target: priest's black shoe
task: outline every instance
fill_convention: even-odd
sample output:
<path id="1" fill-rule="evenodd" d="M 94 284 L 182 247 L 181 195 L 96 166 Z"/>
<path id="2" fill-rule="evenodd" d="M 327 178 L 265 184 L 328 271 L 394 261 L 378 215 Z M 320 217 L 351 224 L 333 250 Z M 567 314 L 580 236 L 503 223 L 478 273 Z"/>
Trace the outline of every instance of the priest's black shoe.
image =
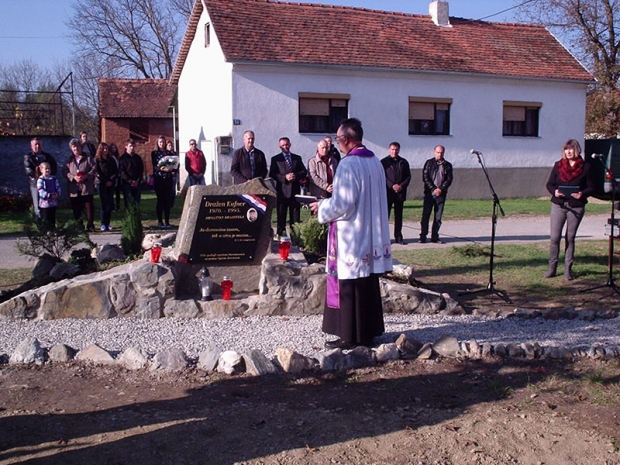
<path id="1" fill-rule="evenodd" d="M 327 341 L 325 343 L 325 348 L 332 349 L 334 349 L 338 348 L 343 350 L 347 350 L 355 348 L 356 346 L 355 344 L 343 341 L 342 339 L 335 339 L 337 340 Z"/>

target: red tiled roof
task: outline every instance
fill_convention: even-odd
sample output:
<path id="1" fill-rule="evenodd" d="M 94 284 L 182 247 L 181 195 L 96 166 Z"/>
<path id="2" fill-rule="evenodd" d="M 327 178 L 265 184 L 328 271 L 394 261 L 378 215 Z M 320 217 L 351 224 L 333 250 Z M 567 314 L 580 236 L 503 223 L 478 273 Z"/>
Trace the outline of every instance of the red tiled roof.
<path id="1" fill-rule="evenodd" d="M 271 0 L 204 0 L 211 19 L 212 28 L 219 38 L 227 62 L 257 62 L 329 65 L 461 73 L 576 81 L 592 81 L 591 74 L 542 26 L 477 21 L 450 17 L 451 27 L 436 27 L 430 16 L 371 10 L 362 8 L 300 3 L 279 2 Z M 171 82 L 178 78 L 187 54 L 180 52 Z M 194 25 L 202 12 L 202 7 L 195 7 L 192 15 Z M 186 39 L 193 38 L 195 26 L 186 30 Z"/>
<path id="2" fill-rule="evenodd" d="M 124 117 L 133 118 L 147 118 L 170 117 L 168 110 L 176 91 L 176 86 L 170 84 L 167 79 L 120 79 L 102 78 L 98 80 L 99 92 L 99 117 L 104 118 L 120 118 Z"/>

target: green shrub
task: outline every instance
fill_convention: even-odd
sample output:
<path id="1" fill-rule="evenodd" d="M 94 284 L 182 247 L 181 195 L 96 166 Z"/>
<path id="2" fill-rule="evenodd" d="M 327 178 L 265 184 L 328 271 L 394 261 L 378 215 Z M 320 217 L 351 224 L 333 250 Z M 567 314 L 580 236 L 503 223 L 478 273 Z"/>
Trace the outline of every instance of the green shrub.
<path id="1" fill-rule="evenodd" d="M 302 222 L 292 225 L 291 236 L 291 240 L 293 244 L 308 252 L 319 255 L 325 256 L 327 248 L 328 226 L 327 224 L 320 224 L 316 218 L 312 217 Z"/>
<path id="2" fill-rule="evenodd" d="M 27 217 L 24 224 L 24 232 L 27 237 L 27 241 L 17 240 L 16 245 L 19 252 L 25 255 L 39 257 L 46 253 L 60 260 L 70 249 L 79 244 L 84 243 L 93 248 L 94 246 L 89 237 L 88 233 L 80 222 L 70 221 L 65 224 L 61 224 L 55 228 L 52 228 L 45 222 Z"/>
<path id="3" fill-rule="evenodd" d="M 140 254 L 142 250 L 143 230 L 139 205 L 132 202 L 130 202 L 122 221 L 121 247 L 126 256 L 131 256 Z"/>

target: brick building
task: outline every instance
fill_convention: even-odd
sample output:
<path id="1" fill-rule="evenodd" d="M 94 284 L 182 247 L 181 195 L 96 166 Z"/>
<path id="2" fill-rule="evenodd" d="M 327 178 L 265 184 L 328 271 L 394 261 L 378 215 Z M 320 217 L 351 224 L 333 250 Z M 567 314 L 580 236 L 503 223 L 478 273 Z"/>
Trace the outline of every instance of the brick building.
<path id="1" fill-rule="evenodd" d="M 115 143 L 118 147 L 121 154 L 124 150 L 125 139 L 132 138 L 136 143 L 136 152 L 141 155 L 145 163 L 145 173 L 153 173 L 149 154 L 156 148 L 157 138 L 160 134 L 174 141 L 176 137 L 176 131 L 173 122 L 176 115 L 172 106 L 176 91 L 176 86 L 171 86 L 166 79 L 115 79 L 103 78 L 98 80 L 99 92 L 99 115 L 101 131 L 100 140 L 107 143 Z M 175 148 L 178 146 L 175 140 Z"/>

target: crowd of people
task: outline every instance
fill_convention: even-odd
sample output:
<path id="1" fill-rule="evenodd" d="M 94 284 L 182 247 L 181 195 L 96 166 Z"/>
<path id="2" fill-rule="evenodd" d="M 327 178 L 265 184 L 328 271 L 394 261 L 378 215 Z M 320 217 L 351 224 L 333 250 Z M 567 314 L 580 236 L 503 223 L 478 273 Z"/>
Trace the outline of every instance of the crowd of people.
<path id="1" fill-rule="evenodd" d="M 24 156 L 24 168 L 29 181 L 35 215 L 53 229 L 56 222 L 56 213 L 62 193 L 58 175 L 64 177 L 74 220 L 85 221 L 87 231 L 95 231 L 95 191 L 100 197 L 100 231 L 112 231 L 111 214 L 120 210 L 122 192 L 125 209 L 132 203 L 140 204 L 143 181 L 148 180 L 156 194 L 156 214 L 159 228 L 170 228 L 170 215 L 175 199 L 179 160 L 172 141 L 160 135 L 151 154 L 152 173 L 147 178 L 143 159 L 135 150 L 135 141 L 126 139 L 122 155 L 114 143 L 92 143 L 85 131 L 69 142 L 70 155 L 65 164 L 59 167 L 53 156 L 44 151 L 41 140 L 35 137 L 30 140 L 30 152 Z M 255 147 L 256 135 L 248 129 L 243 136 L 243 146 L 233 152 L 230 173 L 236 185 L 255 178 L 272 178 L 276 192 L 276 235 L 287 236 L 287 216 L 290 226 L 300 221 L 300 205 L 295 196 L 308 193 L 319 201 L 332 198 L 340 180 L 340 186 L 347 185 L 343 177 L 337 175 L 348 152 L 336 136 L 339 151 L 328 136 L 318 141 L 315 154 L 306 167 L 301 156 L 291 152 L 291 141 L 287 136 L 279 139 L 280 153 L 271 157 L 269 167 L 264 152 Z M 551 196 L 549 267 L 544 278 L 556 277 L 563 230 L 565 256 L 564 279 L 571 280 L 577 230 L 584 214 L 587 200 L 595 191 L 589 164 L 584 162 L 578 140 L 570 139 L 563 146 L 561 159 L 554 164 L 546 186 Z M 425 161 L 422 171 L 423 197 L 419 242 L 426 243 L 430 232 L 430 242 L 441 243 L 439 234 L 446 197 L 453 180 L 453 165 L 444 158 L 445 146 L 435 145 L 432 157 Z M 403 244 L 403 210 L 411 180 L 409 161 L 400 156 L 400 143 L 395 141 L 388 144 L 388 155 L 380 160 L 384 182 L 385 205 L 388 219 L 394 211 L 393 242 Z M 205 185 L 206 158 L 192 138 L 184 160 L 190 186 Z"/>
<path id="2" fill-rule="evenodd" d="M 51 228 L 56 227 L 56 213 L 61 195 L 61 188 L 57 176 L 61 176 L 66 180 L 67 192 L 74 219 L 83 223 L 89 232 L 95 231 L 95 192 L 100 196 L 100 231 L 112 231 L 112 213 L 121 209 L 120 196 L 123 195 L 125 210 L 131 203 L 140 204 L 142 185 L 146 178 L 145 167 L 142 157 L 135 151 L 135 140 L 127 139 L 124 144 L 124 152 L 120 154 L 116 144 L 101 142 L 96 145 L 90 141 L 86 132 L 82 132 L 78 138 L 72 138 L 69 143 L 70 154 L 65 164 L 59 167 L 55 157 L 44 151 L 41 140 L 37 137 L 31 139 L 31 151 L 24 156 L 24 168 L 29 181 L 35 217 Z M 159 228 L 170 228 L 170 212 L 173 206 L 175 195 L 175 184 L 178 171 L 178 159 L 172 141 L 167 141 L 164 136 L 159 136 L 156 149 L 151 153 L 153 172 L 147 179 L 152 179 L 157 200 L 156 211 Z"/>
<path id="3" fill-rule="evenodd" d="M 233 153 L 231 168 L 231 175 L 236 185 L 252 179 L 269 177 L 274 181 L 277 194 L 277 223 L 276 232 L 277 236 L 286 235 L 286 221 L 288 216 L 290 226 L 300 221 L 300 204 L 295 197 L 307 193 L 319 199 L 331 198 L 334 187 L 334 177 L 342 158 L 338 150 L 332 145 L 332 138 L 328 136 L 318 142 L 315 155 L 309 160 L 306 169 L 301 156 L 291 152 L 291 143 L 288 137 L 280 137 L 279 144 L 281 152 L 271 158 L 268 170 L 265 153 L 254 146 L 255 138 L 254 132 L 249 130 L 244 133 L 242 146 Z M 434 211 L 430 241 L 439 243 L 439 232 L 446 196 L 453 179 L 452 164 L 444 159 L 445 148 L 439 145 L 434 148 L 434 156 L 425 162 L 423 170 L 424 198 L 419 243 L 426 243 L 428 234 L 430 217 Z M 385 174 L 388 217 L 394 209 L 394 242 L 404 244 L 402 229 L 404 203 L 407 197 L 407 189 L 411 181 L 411 171 L 408 161 L 400 155 L 400 143 L 395 141 L 389 144 L 387 156 L 380 161 Z"/>
<path id="4" fill-rule="evenodd" d="M 380 160 L 362 144 L 363 130 L 360 120 L 352 118 L 342 121 L 335 138 L 339 151 L 328 136 L 317 143 L 316 152 L 306 167 L 301 156 L 291 152 L 291 141 L 287 136 L 279 139 L 280 152 L 271 158 L 269 168 L 265 154 L 254 145 L 256 137 L 252 130 L 243 134 L 243 146 L 233 152 L 230 174 L 237 185 L 255 178 L 272 178 L 276 192 L 277 235 L 286 235 L 287 215 L 291 226 L 300 220 L 300 204 L 295 197 L 308 193 L 314 197 L 308 206 L 321 224 L 328 224 L 327 280 L 323 331 L 338 337 L 326 343 L 327 348 L 350 348 L 360 345 L 371 345 L 374 337 L 382 335 L 384 328 L 379 276 L 392 269 L 391 241 L 388 219 L 394 210 L 393 242 L 404 245 L 402 229 L 404 204 L 411 181 L 409 161 L 400 156 L 401 145 L 395 141 L 388 145 L 388 155 Z M 67 182 L 67 189 L 74 218 L 81 221 L 85 217 L 87 230 L 94 231 L 94 194 L 96 188 L 101 199 L 100 227 L 102 231 L 111 230 L 111 213 L 120 208 L 120 193 L 123 193 L 125 208 L 132 202 L 139 204 L 145 173 L 143 158 L 135 152 L 135 142 L 130 139 L 126 140 L 124 153 L 120 156 L 116 145 L 102 142 L 95 146 L 84 132 L 69 142 L 71 154 L 60 171 Z M 562 234 L 564 230 L 565 257 L 564 280 L 571 280 L 577 229 L 584 215 L 587 199 L 595 190 L 589 164 L 584 163 L 579 142 L 571 138 L 563 146 L 561 159 L 554 164 L 546 186 L 551 196 L 549 267 L 544 278 L 556 277 Z M 421 170 L 424 192 L 419 242 L 427 242 L 431 214 L 430 241 L 438 243 L 446 197 L 453 180 L 453 166 L 444 158 L 445 146 L 437 145 Z M 59 168 L 54 157 L 44 151 L 41 141 L 36 137 L 31 140 L 31 151 L 24 156 L 24 167 L 29 180 L 35 215 L 53 228 L 61 191 L 57 176 Z M 156 211 L 159 228 L 169 228 L 179 164 L 172 142 L 160 135 L 151 154 L 153 172 L 150 177 L 157 198 Z M 190 186 L 205 185 L 206 158 L 191 138 L 184 163 Z M 253 214 L 249 221 L 256 221 L 256 210 Z"/>

